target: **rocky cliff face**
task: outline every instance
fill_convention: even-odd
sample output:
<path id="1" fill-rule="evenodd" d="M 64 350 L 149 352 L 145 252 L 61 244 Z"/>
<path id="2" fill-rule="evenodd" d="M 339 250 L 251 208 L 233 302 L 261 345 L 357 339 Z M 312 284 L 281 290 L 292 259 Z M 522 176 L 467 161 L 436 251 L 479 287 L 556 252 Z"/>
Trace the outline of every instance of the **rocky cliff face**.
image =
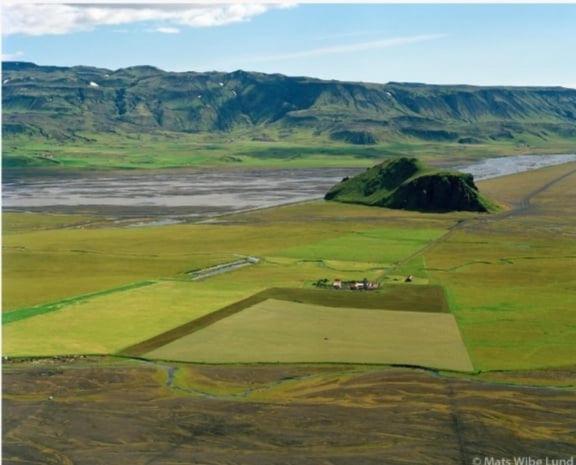
<path id="1" fill-rule="evenodd" d="M 435 171 L 427 167 L 416 159 L 400 158 L 380 164 L 352 178 L 344 180 L 335 186 L 326 194 L 325 199 L 330 200 L 399 209 L 433 212 L 466 211 L 488 212 L 496 209 L 495 205 L 480 194 L 472 175 L 455 172 L 441 171 Z"/>
<path id="2" fill-rule="evenodd" d="M 81 66 L 73 67 L 38 66 L 31 63 L 7 62 L 3 64 L 3 101 L 5 134 L 30 133 L 48 137 L 73 136 L 79 132 L 148 132 L 153 130 L 187 132 L 231 131 L 237 128 L 306 128 L 352 144 L 372 144 L 378 141 L 399 139 L 465 142 L 472 139 L 476 142 L 514 138 L 527 134 L 542 138 L 557 136 L 576 137 L 576 90 L 550 87 L 517 88 L 507 87 L 441 86 L 399 83 L 377 84 L 332 81 L 239 71 L 228 73 L 167 72 L 153 67 L 143 66 L 112 70 Z"/>
<path id="3" fill-rule="evenodd" d="M 471 211 L 486 212 L 492 209 L 490 204 L 480 194 L 473 180 L 472 175 L 466 174 L 434 173 L 420 176 L 400 185 L 390 198 L 386 205 L 390 208 L 423 211 Z"/>

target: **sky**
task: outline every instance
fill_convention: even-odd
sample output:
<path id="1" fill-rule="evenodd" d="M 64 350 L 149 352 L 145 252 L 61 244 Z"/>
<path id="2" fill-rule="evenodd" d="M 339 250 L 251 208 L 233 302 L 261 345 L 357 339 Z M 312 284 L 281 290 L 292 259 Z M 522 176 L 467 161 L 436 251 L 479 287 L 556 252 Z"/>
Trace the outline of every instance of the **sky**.
<path id="1" fill-rule="evenodd" d="M 87 65 L 113 69 L 136 65 L 150 65 L 171 71 L 233 71 L 238 69 L 331 79 L 372 82 L 420 82 L 440 84 L 576 86 L 576 4 L 554 5 L 516 5 L 306 4 L 268 5 L 264 4 L 156 5 L 49 4 L 39 5 L 12 2 L 4 5 L 2 53 L 5 60 L 29 61 L 43 65 Z"/>

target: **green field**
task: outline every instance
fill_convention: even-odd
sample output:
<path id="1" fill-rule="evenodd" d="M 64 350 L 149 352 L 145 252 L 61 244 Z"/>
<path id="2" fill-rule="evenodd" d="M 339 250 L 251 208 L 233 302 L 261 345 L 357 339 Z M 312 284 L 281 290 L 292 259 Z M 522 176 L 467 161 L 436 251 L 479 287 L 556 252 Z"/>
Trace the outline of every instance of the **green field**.
<path id="1" fill-rule="evenodd" d="M 514 155 L 535 153 L 571 153 L 574 149 L 574 138 L 564 138 L 550 134 L 544 139 L 525 133 L 523 144 L 513 140 L 492 140 L 477 144 L 429 141 L 398 137 L 389 142 L 383 141 L 376 145 L 354 145 L 332 140 L 328 137 L 319 135 L 308 129 L 294 128 L 287 139 L 270 129 L 271 140 L 263 141 L 254 140 L 254 134 L 251 130 L 212 134 L 208 133 L 191 134 L 162 132 L 147 134 L 79 133 L 80 139 L 61 141 L 57 144 L 42 138 L 12 136 L 5 141 L 3 151 L 3 168 L 94 169 L 154 169 L 211 166 L 223 168 L 254 167 L 278 167 L 295 168 L 318 167 L 367 167 L 391 157 L 414 156 L 429 160 L 465 160 L 502 155 Z M 54 157 L 50 160 L 43 158 L 46 152 Z"/>
<path id="2" fill-rule="evenodd" d="M 333 308 L 316 305 L 294 303 L 270 299 L 235 314 L 199 331 L 183 337 L 172 343 L 146 354 L 148 358 L 156 359 L 210 363 L 295 363 L 299 362 L 316 363 L 372 363 L 413 365 L 463 371 L 473 370 L 453 316 L 449 314 L 428 312 L 424 313 L 352 308 Z"/>
<path id="3" fill-rule="evenodd" d="M 430 241 L 435 240 L 443 234 L 446 230 L 421 228 L 415 229 L 386 228 L 358 232 L 320 241 L 312 244 L 287 249 L 282 252 L 283 256 L 309 260 L 336 260 L 360 262 L 393 263 L 413 253 Z"/>
<path id="4" fill-rule="evenodd" d="M 484 370 L 538 368 L 573 365 L 576 358 L 576 261 L 575 222 L 576 207 L 576 164 L 572 163 L 527 173 L 495 179 L 481 183 L 486 190 L 512 204 L 520 202 L 527 192 L 537 192 L 527 211 L 495 221 L 475 224 L 451 234 L 442 242 L 424 254 L 432 282 L 442 283 L 449 291 L 451 303 L 476 368 Z M 560 180 L 542 192 L 538 192 L 540 186 L 546 185 L 556 179 Z"/>
<path id="5" fill-rule="evenodd" d="M 459 232 L 427 254 L 427 261 L 432 280 L 443 284 L 449 289 L 455 313 L 476 366 L 483 369 L 501 368 L 512 369 L 568 365 L 576 361 L 576 347 L 574 343 L 576 336 L 576 311 L 574 290 L 576 283 L 576 246 L 575 241 L 539 239 L 527 234 L 518 233 L 513 236 L 491 232 Z"/>
<path id="6" fill-rule="evenodd" d="M 198 282 L 167 282 L 141 289 L 116 292 L 75 302 L 74 296 L 84 282 L 101 290 L 105 283 L 117 284 L 110 278 L 117 278 L 121 285 L 142 279 L 160 279 L 163 272 L 167 275 L 176 273 L 177 279 L 186 280 L 185 270 L 230 259 L 232 252 L 256 253 L 277 250 L 280 255 L 284 247 L 293 243 L 316 240 L 330 230 L 337 234 L 355 228 L 355 224 L 328 223 L 320 221 L 305 230 L 297 223 L 290 225 L 213 226 L 195 225 L 158 228 L 128 229 L 54 230 L 7 237 L 26 245 L 27 259 L 35 260 L 44 258 L 43 252 L 33 250 L 32 244 L 51 249 L 53 258 L 38 264 L 42 271 L 42 280 L 29 284 L 31 270 L 23 265 L 23 257 L 12 251 L 8 256 L 12 259 L 11 270 L 16 268 L 20 273 L 8 272 L 5 278 L 6 283 L 20 282 L 23 299 L 34 303 L 47 301 L 46 295 L 56 295 L 64 299 L 47 306 L 58 311 L 11 323 L 5 327 L 5 352 L 9 355 L 34 355 L 66 353 L 107 353 L 116 351 L 189 321 L 194 316 L 216 310 L 235 301 L 274 286 L 305 288 L 321 278 L 334 279 L 379 279 L 387 268 L 386 263 L 354 263 L 355 250 L 350 248 L 343 261 L 302 260 L 264 255 L 260 264 Z M 364 240 L 375 241 L 374 236 L 383 238 L 376 242 L 381 246 L 389 243 L 388 250 L 406 246 L 394 240 L 394 231 L 387 234 L 369 229 Z M 93 252 L 85 265 L 76 263 L 80 252 L 68 252 L 68 247 L 80 248 L 89 243 Z M 39 335 L 46 328 L 63 335 L 53 341 L 24 335 Z M 70 266 L 62 266 L 60 275 L 51 272 L 54 262 L 66 258 Z M 411 252 L 420 246 L 424 233 L 415 233 L 416 242 L 409 242 Z M 35 314 L 37 309 L 27 307 L 7 313 L 7 318 L 13 313 Z M 116 263 L 127 270 L 110 277 L 110 271 Z M 111 244 L 124 253 L 116 255 L 104 253 Z M 365 207 L 351 208 L 347 209 L 355 219 Z M 294 233 L 285 239 L 281 234 L 289 226 Z M 308 206 L 310 213 L 322 208 L 322 204 Z M 371 218 L 366 227 L 376 224 L 380 218 Z M 5 295 L 14 296 L 17 289 L 10 288 Z M 175 252 L 187 248 L 191 253 L 187 255 Z M 52 282 L 62 283 L 62 287 L 45 285 Z M 122 320 L 130 321 L 130 325 L 122 327 Z M 119 329 L 108 333 L 110 326 Z M 175 237 L 167 242 L 164 237 Z M 193 254 L 199 248 L 203 253 Z"/>
<path id="7" fill-rule="evenodd" d="M 181 274 L 189 270 L 227 261 L 232 257 L 226 254 L 205 254 L 190 244 L 184 250 L 177 244 L 165 243 L 164 252 L 159 251 L 161 243 L 138 242 L 138 233 L 116 234 L 123 231 L 119 230 L 58 230 L 6 236 L 4 242 L 3 307 L 4 311 L 61 300 L 80 294 L 90 293 L 146 279 L 153 279 Z"/>
<path id="8" fill-rule="evenodd" d="M 160 228 L 108 228 L 84 230 L 64 229 L 7 235 L 4 239 L 4 309 L 8 310 L 39 304 L 129 283 L 137 280 L 181 276 L 188 271 L 236 259 L 235 254 L 259 253 L 281 247 L 280 243 L 291 243 L 290 239 L 281 240 L 280 227 L 272 225 L 263 229 L 251 226 L 216 228 L 197 225 Z M 317 230 L 294 232 L 293 243 L 317 238 L 321 233 Z"/>

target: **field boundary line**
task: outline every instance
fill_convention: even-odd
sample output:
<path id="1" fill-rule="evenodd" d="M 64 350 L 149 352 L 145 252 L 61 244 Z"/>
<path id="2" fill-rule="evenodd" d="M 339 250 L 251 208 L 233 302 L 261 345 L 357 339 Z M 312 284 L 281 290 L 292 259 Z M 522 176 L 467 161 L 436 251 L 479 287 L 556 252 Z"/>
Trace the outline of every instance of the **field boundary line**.
<path id="1" fill-rule="evenodd" d="M 50 313 L 56 311 L 73 304 L 83 302 L 90 299 L 118 292 L 121 292 L 148 286 L 159 282 L 154 280 L 136 281 L 135 282 L 125 285 L 91 293 L 79 295 L 67 298 L 54 302 L 14 310 L 3 313 L 2 318 L 2 325 L 8 324 L 43 314 Z"/>

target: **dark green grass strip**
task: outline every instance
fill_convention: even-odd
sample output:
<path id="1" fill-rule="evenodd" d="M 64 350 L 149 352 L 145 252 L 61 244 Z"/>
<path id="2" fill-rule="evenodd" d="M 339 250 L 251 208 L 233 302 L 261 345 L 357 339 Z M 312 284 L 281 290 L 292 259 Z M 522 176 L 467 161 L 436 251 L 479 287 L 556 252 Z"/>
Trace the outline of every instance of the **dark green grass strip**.
<path id="1" fill-rule="evenodd" d="M 443 287 L 434 285 L 397 284 L 387 284 L 377 291 L 359 291 L 324 289 L 306 289 L 274 288 L 263 292 L 270 292 L 269 298 L 307 304 L 335 307 L 366 309 L 395 310 L 421 312 L 448 312 L 449 308 Z"/>
<path id="2" fill-rule="evenodd" d="M 402 311 L 446 313 L 449 309 L 444 290 L 441 286 L 423 285 L 397 284 L 399 285 L 387 285 L 379 291 L 354 291 L 323 289 L 271 288 L 263 291 L 224 307 L 200 318 L 191 321 L 146 340 L 120 350 L 119 355 L 138 357 L 149 352 L 206 327 L 243 310 L 269 299 L 273 299 L 338 308 L 351 308 L 381 310 L 398 310 Z"/>
<path id="3" fill-rule="evenodd" d="M 139 281 L 130 284 L 92 293 L 80 295 L 64 299 L 56 302 L 29 307 L 6 312 L 2 314 L 2 323 L 3 325 L 23 320 L 28 318 L 55 311 L 72 304 L 82 302 L 92 298 L 143 287 L 156 283 L 156 281 Z"/>

